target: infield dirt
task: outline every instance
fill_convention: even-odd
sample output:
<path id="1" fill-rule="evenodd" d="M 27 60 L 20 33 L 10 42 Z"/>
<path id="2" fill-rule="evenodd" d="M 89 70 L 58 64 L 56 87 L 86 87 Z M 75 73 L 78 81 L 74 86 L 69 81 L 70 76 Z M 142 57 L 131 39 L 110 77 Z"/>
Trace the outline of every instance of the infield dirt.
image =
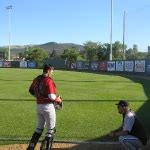
<path id="1" fill-rule="evenodd" d="M 124 148 L 119 144 L 107 144 L 91 143 L 87 144 L 87 143 L 80 144 L 68 143 L 54 143 L 52 149 L 53 150 L 124 150 Z M 14 145 L 10 145 L 0 146 L 0 150 L 26 150 L 27 146 L 27 144 L 12 144 Z M 141 149 L 143 150 L 150 150 L 150 142 L 147 143 L 149 144 L 145 147 Z M 35 150 L 39 150 L 40 149 L 40 145 L 39 144 L 37 145 Z"/>

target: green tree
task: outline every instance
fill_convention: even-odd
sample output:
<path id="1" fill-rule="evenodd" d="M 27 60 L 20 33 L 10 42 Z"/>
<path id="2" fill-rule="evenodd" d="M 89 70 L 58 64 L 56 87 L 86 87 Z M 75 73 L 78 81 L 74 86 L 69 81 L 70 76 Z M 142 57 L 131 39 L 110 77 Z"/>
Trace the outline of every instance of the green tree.
<path id="1" fill-rule="evenodd" d="M 97 56 L 99 61 L 104 61 L 109 59 L 109 56 L 110 44 L 106 43 L 102 44 L 104 45 L 99 44 L 97 51 Z"/>
<path id="2" fill-rule="evenodd" d="M 92 61 L 97 60 L 98 56 L 97 58 L 97 50 L 100 48 L 99 43 L 90 41 L 86 41 L 88 42 L 84 43 L 84 48 L 83 57 L 87 59 L 88 61 Z"/>
<path id="3" fill-rule="evenodd" d="M 43 65 L 44 59 L 48 58 L 49 57 L 47 52 L 45 51 L 41 48 L 37 47 L 32 47 L 34 48 L 29 48 L 28 51 L 25 51 L 25 56 L 26 60 L 32 61 L 36 61 L 37 62 L 39 67 L 41 67 Z"/>
<path id="4" fill-rule="evenodd" d="M 53 51 L 49 54 L 50 58 L 52 58 L 53 59 L 58 57 L 55 49 L 53 49 Z"/>
<path id="5" fill-rule="evenodd" d="M 118 41 L 116 41 L 116 42 L 112 44 L 112 51 L 113 59 L 118 60 L 122 60 L 123 58 L 123 44 Z M 125 50 L 127 46 L 125 44 Z"/>
<path id="6" fill-rule="evenodd" d="M 133 59 L 132 56 L 132 50 L 133 52 L 132 48 L 128 48 L 130 49 L 126 50 L 126 60 L 130 60 Z"/>
<path id="7" fill-rule="evenodd" d="M 146 59 L 150 59 L 150 52 L 148 52 L 146 56 Z"/>
<path id="8" fill-rule="evenodd" d="M 72 47 L 70 48 L 64 49 L 64 51 L 61 56 L 61 58 L 62 58 L 66 59 L 69 63 L 70 66 L 71 64 L 72 63 L 76 61 L 78 56 L 79 56 L 79 51 L 76 51 L 78 50 L 74 47 Z"/>
<path id="9" fill-rule="evenodd" d="M 126 59 L 129 60 L 134 59 L 138 59 L 138 47 L 135 43 L 133 46 L 133 48 L 128 49 L 126 52 Z"/>
<path id="10" fill-rule="evenodd" d="M 8 50 L 5 48 L 1 48 L 0 46 L 0 59 L 4 60 L 3 59 L 5 60 L 6 59 L 8 58 Z"/>
<path id="11" fill-rule="evenodd" d="M 138 59 L 146 59 L 147 57 L 147 53 L 145 52 L 139 52 L 137 53 Z"/>

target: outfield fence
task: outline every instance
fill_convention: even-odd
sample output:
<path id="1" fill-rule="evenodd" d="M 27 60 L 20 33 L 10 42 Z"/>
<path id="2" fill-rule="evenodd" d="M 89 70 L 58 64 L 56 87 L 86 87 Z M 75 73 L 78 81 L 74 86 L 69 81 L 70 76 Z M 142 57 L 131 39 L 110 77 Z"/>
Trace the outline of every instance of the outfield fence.
<path id="1" fill-rule="evenodd" d="M 107 72 L 111 73 L 112 72 L 126 74 L 133 74 L 146 75 L 150 75 L 150 60 L 126 60 L 124 61 L 116 60 L 114 61 L 94 61 L 90 62 L 86 61 L 78 61 L 70 65 L 70 69 L 74 70 L 87 71 L 92 71 L 103 72 Z"/>
<path id="2" fill-rule="evenodd" d="M 146 75 L 150 76 L 150 60 L 124 60 L 104 61 L 90 61 L 92 62 L 86 61 L 77 61 L 73 63 L 67 62 L 64 60 L 59 60 L 53 59 L 55 60 L 48 60 L 45 62 L 43 63 L 49 63 L 53 64 L 56 69 L 65 69 L 82 71 L 105 72 L 111 73 L 112 72 L 126 74 L 131 74 Z M 38 63 L 34 61 L 0 61 L 0 68 L 38 68 Z"/>

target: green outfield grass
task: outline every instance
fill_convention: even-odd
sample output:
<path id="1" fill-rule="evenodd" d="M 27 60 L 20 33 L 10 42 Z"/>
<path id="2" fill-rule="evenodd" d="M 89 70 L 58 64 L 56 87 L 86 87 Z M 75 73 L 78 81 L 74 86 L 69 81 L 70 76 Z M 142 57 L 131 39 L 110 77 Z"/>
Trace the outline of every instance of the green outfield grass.
<path id="1" fill-rule="evenodd" d="M 150 124 L 149 114 L 150 102 L 150 80 L 132 78 L 128 77 L 124 77 L 113 75 L 108 75 L 92 73 L 75 72 L 67 71 L 61 71 L 55 70 L 53 77 L 57 85 L 58 93 L 64 98 L 64 106 L 63 110 L 57 112 L 57 129 L 56 140 L 98 140 L 103 141 L 114 140 L 107 136 L 110 130 L 116 129 L 120 125 L 122 120 L 121 115 L 118 114 L 115 104 L 119 99 L 125 99 L 130 101 L 130 107 L 140 115 L 148 132 L 148 135 L 150 135 L 150 129 L 148 128 Z M 43 71 L 39 69 L 7 69 L 1 68 L 0 71 L 0 132 L 0 138 L 26 138 L 30 137 L 34 129 L 35 125 L 35 110 L 36 104 L 34 99 L 28 92 L 28 88 L 31 83 L 33 78 L 38 75 Z"/>

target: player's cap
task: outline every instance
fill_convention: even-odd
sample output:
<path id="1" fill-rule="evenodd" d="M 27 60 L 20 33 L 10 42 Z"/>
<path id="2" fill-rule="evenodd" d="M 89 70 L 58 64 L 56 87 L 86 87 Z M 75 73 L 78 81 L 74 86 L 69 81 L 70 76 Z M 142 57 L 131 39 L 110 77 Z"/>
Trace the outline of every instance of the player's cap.
<path id="1" fill-rule="evenodd" d="M 116 105 L 122 106 L 123 108 L 123 106 L 128 107 L 129 105 L 129 103 L 128 102 L 124 100 L 120 100 Z"/>
<path id="2" fill-rule="evenodd" d="M 45 72 L 50 69 L 50 70 L 54 70 L 54 67 L 50 64 L 44 64 L 43 68 L 43 72 Z"/>

